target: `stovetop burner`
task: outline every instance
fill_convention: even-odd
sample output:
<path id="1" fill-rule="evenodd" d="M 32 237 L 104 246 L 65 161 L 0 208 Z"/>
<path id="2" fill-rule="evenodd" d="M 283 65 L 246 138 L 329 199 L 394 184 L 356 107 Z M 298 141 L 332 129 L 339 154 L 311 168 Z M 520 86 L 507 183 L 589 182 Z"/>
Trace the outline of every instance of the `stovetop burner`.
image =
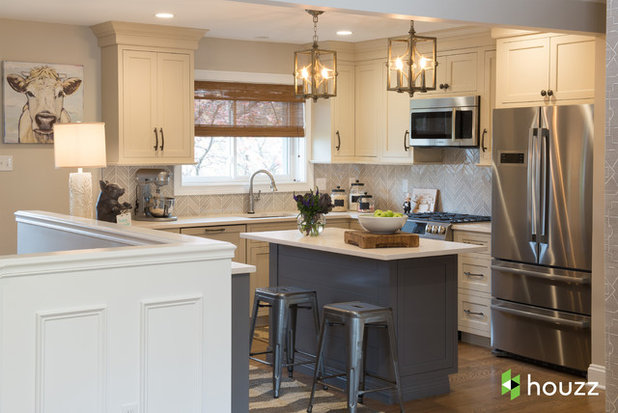
<path id="1" fill-rule="evenodd" d="M 439 212 L 429 212 L 427 213 L 408 213 L 409 220 L 410 219 L 418 221 L 444 222 L 453 223 L 463 223 L 482 222 L 491 221 L 491 216 L 486 216 L 474 215 L 457 213 Z"/>

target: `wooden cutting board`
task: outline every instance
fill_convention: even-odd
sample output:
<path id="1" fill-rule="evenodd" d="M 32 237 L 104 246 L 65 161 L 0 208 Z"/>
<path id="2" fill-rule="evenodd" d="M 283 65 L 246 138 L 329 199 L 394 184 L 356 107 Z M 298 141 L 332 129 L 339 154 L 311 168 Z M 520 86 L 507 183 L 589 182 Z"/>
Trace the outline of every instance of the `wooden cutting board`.
<path id="1" fill-rule="evenodd" d="M 406 247 L 419 247 L 419 238 L 418 234 L 404 233 L 403 232 L 385 235 L 371 233 L 363 231 L 346 231 L 344 234 L 344 239 L 346 243 L 357 246 L 364 249 L 373 248 Z"/>

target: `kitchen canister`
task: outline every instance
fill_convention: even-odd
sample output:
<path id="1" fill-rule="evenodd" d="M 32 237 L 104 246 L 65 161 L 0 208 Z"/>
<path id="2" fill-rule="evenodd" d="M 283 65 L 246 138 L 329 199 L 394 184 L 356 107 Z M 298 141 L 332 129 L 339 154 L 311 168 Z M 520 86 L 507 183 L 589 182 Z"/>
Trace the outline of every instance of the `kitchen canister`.
<path id="1" fill-rule="evenodd" d="M 359 182 L 359 180 L 357 180 L 350 185 L 349 202 L 349 210 L 354 211 L 358 211 L 358 198 L 364 194 L 364 183 Z"/>
<path id="2" fill-rule="evenodd" d="M 375 210 L 375 203 L 372 195 L 370 195 L 365 192 L 363 195 L 359 196 L 358 201 L 358 211 L 361 212 L 374 212 Z"/>
<path id="3" fill-rule="evenodd" d="M 332 211 L 339 212 L 343 212 L 347 211 L 347 203 L 348 199 L 344 189 L 338 186 L 332 190 L 331 194 L 331 198 L 333 206 Z"/>

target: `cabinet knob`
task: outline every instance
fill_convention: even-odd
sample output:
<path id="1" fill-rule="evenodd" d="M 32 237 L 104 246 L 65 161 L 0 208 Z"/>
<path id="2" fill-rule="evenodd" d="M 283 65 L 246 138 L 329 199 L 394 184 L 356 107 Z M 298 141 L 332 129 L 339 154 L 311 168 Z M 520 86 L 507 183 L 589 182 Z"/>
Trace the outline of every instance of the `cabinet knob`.
<path id="1" fill-rule="evenodd" d="M 547 91 L 547 95 L 549 96 L 553 96 L 554 94 L 553 89 L 552 91 L 551 89 Z"/>
<path id="2" fill-rule="evenodd" d="M 541 96 L 545 97 L 547 94 L 546 90 L 541 90 L 540 95 L 541 93 Z"/>
<path id="3" fill-rule="evenodd" d="M 444 84 L 440 84 L 439 87 L 440 89 L 444 89 Z"/>
<path id="4" fill-rule="evenodd" d="M 445 82 L 444 87 L 445 90 L 449 88 L 450 86 L 447 82 L 446 84 Z"/>

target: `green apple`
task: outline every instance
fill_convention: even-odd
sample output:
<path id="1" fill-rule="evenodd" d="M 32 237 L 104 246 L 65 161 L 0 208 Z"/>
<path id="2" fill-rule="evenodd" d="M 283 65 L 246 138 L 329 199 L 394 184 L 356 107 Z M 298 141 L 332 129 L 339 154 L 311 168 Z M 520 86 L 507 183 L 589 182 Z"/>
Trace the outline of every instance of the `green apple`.
<path id="1" fill-rule="evenodd" d="M 378 209 L 374 211 L 374 216 L 382 216 L 383 211 L 379 209 Z"/>
<path id="2" fill-rule="evenodd" d="M 393 211 L 391 210 L 387 210 L 384 215 L 384 216 L 389 217 L 393 217 L 394 215 Z"/>

